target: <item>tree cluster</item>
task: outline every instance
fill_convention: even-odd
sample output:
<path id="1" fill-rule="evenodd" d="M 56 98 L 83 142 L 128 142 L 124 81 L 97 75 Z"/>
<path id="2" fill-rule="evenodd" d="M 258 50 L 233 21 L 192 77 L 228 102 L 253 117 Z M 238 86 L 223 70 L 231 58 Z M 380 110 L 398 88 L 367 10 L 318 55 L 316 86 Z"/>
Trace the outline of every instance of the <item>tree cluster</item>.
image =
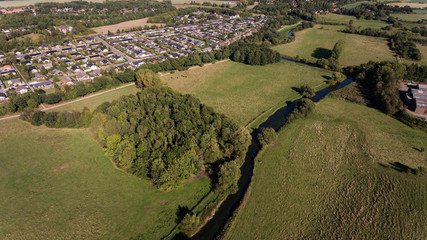
<path id="1" fill-rule="evenodd" d="M 23 112 L 20 116 L 20 119 L 27 121 L 36 126 L 44 125 L 51 128 L 74 128 L 89 127 L 91 122 L 92 114 L 88 108 L 84 108 L 82 112 L 77 111 L 65 112 L 46 112 L 31 110 Z"/>
<path id="2" fill-rule="evenodd" d="M 390 48 L 396 52 L 399 55 L 404 58 L 415 60 L 421 60 L 422 56 L 420 51 L 415 44 L 415 43 L 408 38 L 407 34 L 401 33 L 397 33 L 389 40 Z"/>
<path id="3" fill-rule="evenodd" d="M 201 104 L 199 100 L 189 95 L 182 95 L 167 88 L 150 88 L 133 95 L 125 96 L 111 103 L 106 102 L 98 107 L 92 119 L 91 128 L 97 139 L 104 148 L 107 156 L 111 158 L 118 167 L 142 178 L 149 178 L 155 186 L 164 190 L 169 190 L 175 188 L 192 175 L 211 165 L 219 166 L 219 172 L 216 187 L 218 194 L 228 194 L 236 188 L 237 184 L 236 176 L 240 174 L 240 169 L 250 141 L 250 137 L 246 129 L 238 126 L 223 115 L 214 113 L 212 109 Z"/>
<path id="4" fill-rule="evenodd" d="M 350 76 L 357 81 L 362 88 L 365 96 L 368 96 L 368 100 L 370 101 L 371 105 L 381 110 L 387 114 L 394 114 L 402 109 L 402 104 L 397 87 L 398 80 L 402 79 L 414 81 L 425 81 L 427 78 L 427 66 L 420 66 L 416 64 L 409 65 L 396 62 L 369 62 L 369 63 L 354 67 L 350 67 L 345 70 L 347 76 Z"/>

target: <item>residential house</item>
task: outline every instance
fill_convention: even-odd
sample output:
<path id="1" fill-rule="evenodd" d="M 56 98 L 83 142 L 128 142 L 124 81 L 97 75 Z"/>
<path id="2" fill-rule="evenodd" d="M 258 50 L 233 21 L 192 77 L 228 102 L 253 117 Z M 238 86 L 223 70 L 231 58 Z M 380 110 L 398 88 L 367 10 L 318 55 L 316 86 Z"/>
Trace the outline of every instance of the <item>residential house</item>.
<path id="1" fill-rule="evenodd" d="M 36 73 L 34 77 L 34 80 L 38 81 L 46 79 L 45 78 L 45 76 L 44 75 L 40 73 Z"/>
<path id="2" fill-rule="evenodd" d="M 64 73 L 60 70 L 56 69 L 53 70 L 49 73 L 54 76 L 62 75 Z"/>
<path id="3" fill-rule="evenodd" d="M 65 34 L 67 33 L 71 33 L 73 31 L 73 27 L 68 25 L 62 25 L 55 27 L 60 31 Z"/>
<path id="4" fill-rule="evenodd" d="M 16 78 L 18 79 L 12 79 L 7 82 L 10 87 L 14 87 L 19 86 L 23 84 L 20 78 Z"/>
<path id="5" fill-rule="evenodd" d="M 70 86 L 75 84 L 74 83 L 68 76 L 62 76 L 64 77 L 60 77 L 59 79 L 62 85 L 66 85 Z"/>
<path id="6" fill-rule="evenodd" d="M 85 81 L 90 80 L 90 76 L 88 75 L 84 72 L 81 72 L 77 74 L 76 77 L 77 81 Z"/>
<path id="7" fill-rule="evenodd" d="M 0 93 L 0 101 L 3 101 L 7 99 L 7 97 L 5 93 L 1 92 Z"/>
<path id="8" fill-rule="evenodd" d="M 19 86 L 15 89 L 16 93 L 20 94 L 23 94 L 28 92 L 28 90 L 27 86 Z"/>
<path id="9" fill-rule="evenodd" d="M 52 80 L 46 80 L 48 81 L 39 82 L 32 85 L 35 88 L 43 88 L 45 89 L 50 88 L 54 85 L 53 84 Z"/>

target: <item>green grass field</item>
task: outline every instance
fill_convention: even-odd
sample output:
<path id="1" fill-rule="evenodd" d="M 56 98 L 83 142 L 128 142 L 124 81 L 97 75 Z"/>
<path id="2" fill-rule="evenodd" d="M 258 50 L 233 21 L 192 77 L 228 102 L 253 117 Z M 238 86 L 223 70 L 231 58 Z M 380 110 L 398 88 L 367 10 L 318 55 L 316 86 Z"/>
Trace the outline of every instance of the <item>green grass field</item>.
<path id="1" fill-rule="evenodd" d="M 74 0 L 16 0 L 10 1 L 10 0 L 8 1 L 0 1 L 0 7 L 6 8 L 7 7 L 13 7 L 24 6 L 33 5 L 37 3 L 50 2 L 61 2 L 59 3 L 66 2 L 70 2 Z M 88 0 L 88 2 L 102 2 L 106 0 L 104 0 Z"/>
<path id="2" fill-rule="evenodd" d="M 122 239 L 127 240 L 140 234 L 146 239 L 159 239 L 169 233 L 175 225 L 177 211 L 179 206 L 191 208 L 210 190 L 210 181 L 207 177 L 186 184 L 177 190 L 167 193 L 156 190 L 149 182 L 115 169 L 109 160 L 87 130 L 77 129 L 50 129 L 43 127 L 34 127 L 20 120 L 15 119 L 0 121 L 1 138 L 0 143 L 0 239 Z"/>
<path id="3" fill-rule="evenodd" d="M 49 110 L 47 111 L 81 111 L 84 107 L 88 107 L 90 110 L 94 110 L 98 106 L 104 102 L 108 101 L 111 102 L 111 101 L 120 98 L 118 97 L 125 95 L 134 94 L 139 90 L 133 85 L 131 86 L 125 87 L 120 89 L 109 92 L 96 96 L 72 103 Z"/>
<path id="4" fill-rule="evenodd" d="M 370 3 L 367 1 L 361 1 L 363 2 L 358 2 L 350 4 L 344 6 L 344 8 L 348 9 L 352 9 L 358 6 L 359 5 L 366 3 Z"/>
<path id="5" fill-rule="evenodd" d="M 392 14 L 391 16 L 395 17 L 401 20 L 415 22 L 422 20 L 427 20 L 427 14 Z"/>
<path id="6" fill-rule="evenodd" d="M 336 14 L 332 13 L 329 13 L 325 15 L 319 15 L 319 20 L 329 22 L 345 24 L 348 24 L 350 20 L 354 21 L 353 25 L 357 27 L 364 28 L 369 28 L 367 27 L 374 28 L 381 28 L 387 26 L 387 23 L 377 20 L 373 20 L 357 19 L 356 17 L 352 16 Z"/>
<path id="7" fill-rule="evenodd" d="M 323 76 L 330 76 L 331 72 L 299 64 L 285 61 L 278 63 L 262 66 L 252 66 L 228 61 L 207 66 L 165 76 L 162 79 L 167 85 L 180 92 L 192 94 L 201 100 L 201 102 L 230 117 L 235 120 L 240 124 L 245 125 L 253 119 L 271 107 L 276 105 L 297 94 L 291 87 L 298 87 L 305 83 L 314 87 L 323 84 L 326 80 Z"/>
<path id="8" fill-rule="evenodd" d="M 420 166 L 426 167 L 427 152 L 419 152 L 413 148 L 427 147 L 427 134 L 409 127 L 371 108 L 330 98 L 326 98 L 316 106 L 315 114 L 307 118 L 294 121 L 279 132 L 278 141 L 263 151 L 256 161 L 250 194 L 225 239 L 426 239 L 427 194 L 426 189 L 427 177 L 400 172 L 392 168 L 390 163 L 398 162 L 413 168 Z"/>
<path id="9" fill-rule="evenodd" d="M 343 26 L 327 26 L 317 25 L 313 28 L 304 30 L 296 33 L 295 41 L 287 44 L 278 45 L 272 48 L 282 54 L 290 56 L 297 56 L 314 61 L 320 58 L 328 58 L 334 45 L 338 40 L 343 39 L 346 41 L 344 50 L 340 59 L 340 64 L 344 66 L 357 65 L 371 61 L 395 60 L 394 53 L 390 50 L 386 39 L 374 37 L 338 32 Z M 423 58 L 420 62 L 426 64 L 427 62 L 427 54 L 423 54 Z M 404 59 L 403 62 L 413 63 L 414 61 Z"/>

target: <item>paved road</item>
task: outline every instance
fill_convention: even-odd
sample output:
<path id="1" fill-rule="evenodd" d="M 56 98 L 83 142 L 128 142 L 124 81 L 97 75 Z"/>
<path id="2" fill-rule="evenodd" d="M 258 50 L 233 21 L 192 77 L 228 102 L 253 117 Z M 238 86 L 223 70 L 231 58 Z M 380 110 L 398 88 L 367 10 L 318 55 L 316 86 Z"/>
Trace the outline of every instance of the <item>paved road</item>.
<path id="1" fill-rule="evenodd" d="M 122 57 L 131 62 L 135 61 L 137 60 L 129 56 L 118 50 L 107 42 L 99 37 L 100 36 L 96 36 L 94 39 L 100 42 L 109 48 L 113 53 Z"/>

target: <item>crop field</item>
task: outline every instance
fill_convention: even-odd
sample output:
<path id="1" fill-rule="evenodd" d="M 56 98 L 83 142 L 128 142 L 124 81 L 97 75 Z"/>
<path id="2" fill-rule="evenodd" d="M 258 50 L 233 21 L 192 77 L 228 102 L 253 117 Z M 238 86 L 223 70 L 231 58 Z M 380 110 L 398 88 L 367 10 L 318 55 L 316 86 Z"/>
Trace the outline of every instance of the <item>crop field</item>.
<path id="1" fill-rule="evenodd" d="M 328 13 L 328 14 L 319 16 L 319 19 L 328 22 L 339 23 L 344 24 L 348 24 L 350 20 L 354 21 L 353 25 L 356 27 L 365 28 L 381 28 L 387 26 L 388 24 L 379 20 L 373 20 L 357 19 L 356 17 L 352 16 L 336 14 L 332 13 Z"/>
<path id="2" fill-rule="evenodd" d="M 344 6 L 344 8 L 349 9 L 351 9 L 357 7 L 357 6 L 365 3 L 369 3 L 369 1 L 361 1 L 363 2 L 358 2 L 350 4 Z"/>
<path id="3" fill-rule="evenodd" d="M 48 2 L 60 2 L 58 3 L 66 2 L 70 2 L 75 0 L 16 0 L 10 1 L 10 0 L 8 1 L 0 1 L 0 7 L 4 8 L 9 7 L 15 7 L 24 6 L 33 5 L 37 3 Z M 105 0 L 87 0 L 90 2 L 102 2 Z"/>
<path id="4" fill-rule="evenodd" d="M 109 32 L 107 31 L 112 31 L 110 32 L 114 33 L 118 30 L 129 29 L 139 27 L 143 27 L 146 25 L 150 26 L 155 25 L 159 25 L 161 24 L 153 23 L 147 23 L 148 18 L 149 17 L 135 20 L 127 21 L 116 24 L 103 26 L 92 28 L 97 34 L 105 34 Z"/>
<path id="5" fill-rule="evenodd" d="M 403 7 L 408 6 L 412 8 L 418 8 L 422 9 L 427 7 L 427 3 L 423 2 L 425 3 L 418 3 L 420 2 L 415 3 L 411 2 L 397 2 L 393 3 L 388 3 L 388 5 Z"/>
<path id="6" fill-rule="evenodd" d="M 133 85 L 126 87 L 109 92 L 98 95 L 93 97 L 87 98 L 85 98 L 80 101 L 75 102 L 49 110 L 47 111 L 81 111 L 84 107 L 88 107 L 91 110 L 93 110 L 98 106 L 104 102 L 108 101 L 110 102 L 124 95 L 134 94 L 139 90 Z"/>
<path id="7" fill-rule="evenodd" d="M 320 58 L 328 58 L 334 45 L 338 40 L 343 39 L 346 41 L 344 50 L 340 60 L 340 64 L 345 66 L 352 65 L 358 65 L 369 61 L 394 60 L 393 53 L 388 47 L 386 39 L 352 34 L 343 33 L 338 31 L 343 26 L 325 26 L 317 25 L 313 28 L 304 30 L 296 33 L 295 41 L 287 44 L 281 44 L 272 48 L 280 53 L 289 56 L 297 56 L 314 61 Z"/>
<path id="8" fill-rule="evenodd" d="M 392 14 L 391 16 L 395 17 L 401 20 L 415 22 L 422 20 L 427 20 L 427 14 Z"/>
<path id="9" fill-rule="evenodd" d="M 416 148 L 427 147 L 427 133 L 413 129 L 371 108 L 330 98 L 318 102 L 314 114 L 307 118 L 294 121 L 279 132 L 278 141 L 263 151 L 256 161 L 250 194 L 227 235 L 226 239 L 427 239 L 427 233 L 425 225 L 427 213 L 427 176 L 404 172 L 408 167 L 413 168 L 421 166 L 426 167 L 427 152 L 419 152 Z"/>
<path id="10" fill-rule="evenodd" d="M 330 76 L 331 72 L 324 70 L 295 63 L 284 61 L 278 63 L 262 66 L 252 66 L 229 61 L 206 66 L 202 68 L 198 68 L 176 73 L 162 77 L 163 82 L 167 85 L 180 92 L 192 94 L 201 100 L 201 102 L 230 117 L 240 124 L 245 125 L 263 112 L 293 96 L 297 95 L 296 91 L 292 89 L 303 84 L 308 84 L 314 87 L 322 84 L 326 81 L 326 77 Z"/>
<path id="11" fill-rule="evenodd" d="M 157 190 L 147 181 L 116 169 L 87 130 L 77 129 L 50 129 L 43 127 L 35 127 L 18 119 L 0 121 L 1 138 L 0 143 L 0 239 L 128 239 L 142 234 L 146 239 L 159 239 L 169 233 L 175 225 L 178 206 L 192 208 L 210 189 L 210 180 L 206 177 L 200 180 L 195 180 L 174 191 L 165 193 Z"/>
<path id="12" fill-rule="evenodd" d="M 200 3 L 201 4 L 205 2 L 214 3 L 218 5 L 220 5 L 224 3 L 227 4 L 231 4 L 229 5 L 233 6 L 237 5 L 237 1 L 227 1 L 209 0 L 173 0 L 171 1 L 173 5 L 177 5 L 190 4 L 192 2 Z"/>

